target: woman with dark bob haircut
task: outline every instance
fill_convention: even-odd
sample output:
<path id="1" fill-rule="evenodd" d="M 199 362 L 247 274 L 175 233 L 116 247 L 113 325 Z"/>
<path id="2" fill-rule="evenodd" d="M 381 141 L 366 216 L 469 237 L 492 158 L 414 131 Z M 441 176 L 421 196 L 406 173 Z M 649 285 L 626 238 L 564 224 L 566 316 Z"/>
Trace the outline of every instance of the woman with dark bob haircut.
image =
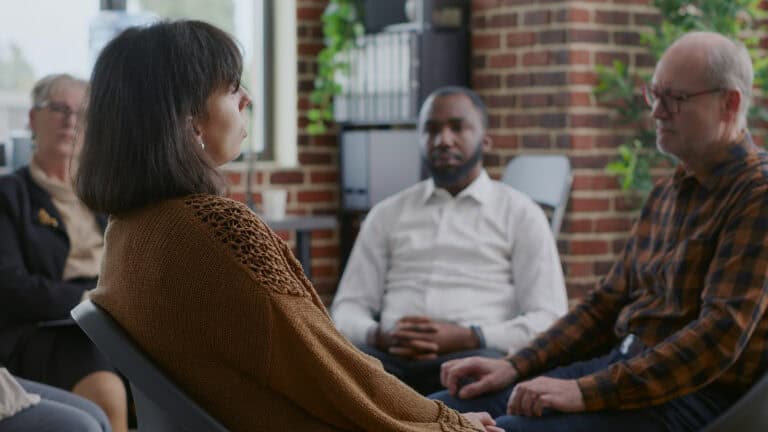
<path id="1" fill-rule="evenodd" d="M 187 393 L 232 430 L 254 431 L 325 430 L 448 431 L 497 430 L 487 413 L 459 414 L 438 402 L 427 400 L 384 371 L 378 361 L 361 353 L 335 329 L 330 317 L 288 246 L 243 204 L 221 196 L 223 181 L 214 168 L 236 157 L 245 134 L 245 111 L 252 100 L 239 83 L 243 64 L 237 45 L 226 33 L 201 21 L 177 21 L 126 30 L 104 48 L 94 68 L 86 117 L 87 127 L 75 186 L 82 200 L 94 210 L 111 215 L 105 238 L 104 258 L 93 300 L 114 316 L 137 342 Z"/>

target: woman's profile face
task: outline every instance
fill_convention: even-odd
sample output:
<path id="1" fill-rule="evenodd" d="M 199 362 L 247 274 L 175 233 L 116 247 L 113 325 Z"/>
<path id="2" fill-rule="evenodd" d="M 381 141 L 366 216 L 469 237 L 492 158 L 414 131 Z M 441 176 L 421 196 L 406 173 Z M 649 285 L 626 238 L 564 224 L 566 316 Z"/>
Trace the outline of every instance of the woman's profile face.
<path id="1" fill-rule="evenodd" d="M 243 87 L 220 89 L 210 95 L 206 103 L 206 114 L 196 121 L 197 128 L 202 142 L 205 146 L 205 151 L 217 166 L 232 160 L 240 153 L 241 144 L 247 135 L 246 125 L 247 121 L 247 113 L 246 109 L 251 103 L 250 95 Z"/>
<path id="2" fill-rule="evenodd" d="M 86 90 L 82 84 L 75 82 L 63 81 L 54 85 L 48 97 L 41 105 L 32 109 L 29 114 L 30 127 L 35 135 L 36 152 L 47 159 L 68 159 L 74 155 L 81 145 L 75 140 L 82 137 L 75 132 L 79 121 L 82 117 L 82 113 Z"/>

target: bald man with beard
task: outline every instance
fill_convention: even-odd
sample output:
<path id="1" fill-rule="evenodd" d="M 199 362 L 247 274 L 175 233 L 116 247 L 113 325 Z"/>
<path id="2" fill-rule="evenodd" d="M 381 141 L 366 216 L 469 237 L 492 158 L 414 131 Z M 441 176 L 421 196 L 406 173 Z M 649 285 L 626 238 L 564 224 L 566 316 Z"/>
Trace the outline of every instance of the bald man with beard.
<path id="1" fill-rule="evenodd" d="M 485 104 L 474 91 L 460 87 L 446 87 L 433 92 L 422 106 L 419 121 L 420 147 L 423 161 L 432 177 L 381 202 L 366 217 L 342 278 L 332 309 L 332 315 L 340 331 L 365 352 L 381 360 L 385 369 L 425 395 L 440 389 L 440 365 L 447 360 L 476 355 L 499 358 L 522 347 L 566 312 L 567 303 L 561 266 L 555 243 L 544 213 L 531 199 L 507 185 L 491 180 L 482 167 L 483 154 L 491 148 Z"/>

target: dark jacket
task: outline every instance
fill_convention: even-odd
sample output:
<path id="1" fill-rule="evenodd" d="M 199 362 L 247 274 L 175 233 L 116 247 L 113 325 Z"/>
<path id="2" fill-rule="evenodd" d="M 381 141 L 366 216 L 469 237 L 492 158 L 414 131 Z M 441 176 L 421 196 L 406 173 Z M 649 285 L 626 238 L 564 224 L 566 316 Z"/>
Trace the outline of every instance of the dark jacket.
<path id="1" fill-rule="evenodd" d="M 27 332 L 34 328 L 37 322 L 69 318 L 69 312 L 80 301 L 85 290 L 95 287 L 95 278 L 62 281 L 62 275 L 70 247 L 69 240 L 60 214 L 54 206 L 49 194 L 32 180 L 28 167 L 24 167 L 11 174 L 0 177 L 0 363 L 5 362 L 19 340 Z M 97 214 L 97 220 L 103 231 L 106 226 L 107 218 Z"/>

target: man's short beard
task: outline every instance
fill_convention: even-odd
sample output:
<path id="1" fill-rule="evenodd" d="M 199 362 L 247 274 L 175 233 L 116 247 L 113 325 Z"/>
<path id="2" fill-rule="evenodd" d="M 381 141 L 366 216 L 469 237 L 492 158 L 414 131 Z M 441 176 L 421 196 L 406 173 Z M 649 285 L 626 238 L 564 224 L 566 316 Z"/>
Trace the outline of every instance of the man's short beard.
<path id="1" fill-rule="evenodd" d="M 449 187 L 457 184 L 464 180 L 483 157 L 483 147 L 482 142 L 478 142 L 476 149 L 472 156 L 463 163 L 457 166 L 451 167 L 435 167 L 432 163 L 428 155 L 422 153 L 422 160 L 424 165 L 431 175 L 436 185 L 442 187 Z"/>

